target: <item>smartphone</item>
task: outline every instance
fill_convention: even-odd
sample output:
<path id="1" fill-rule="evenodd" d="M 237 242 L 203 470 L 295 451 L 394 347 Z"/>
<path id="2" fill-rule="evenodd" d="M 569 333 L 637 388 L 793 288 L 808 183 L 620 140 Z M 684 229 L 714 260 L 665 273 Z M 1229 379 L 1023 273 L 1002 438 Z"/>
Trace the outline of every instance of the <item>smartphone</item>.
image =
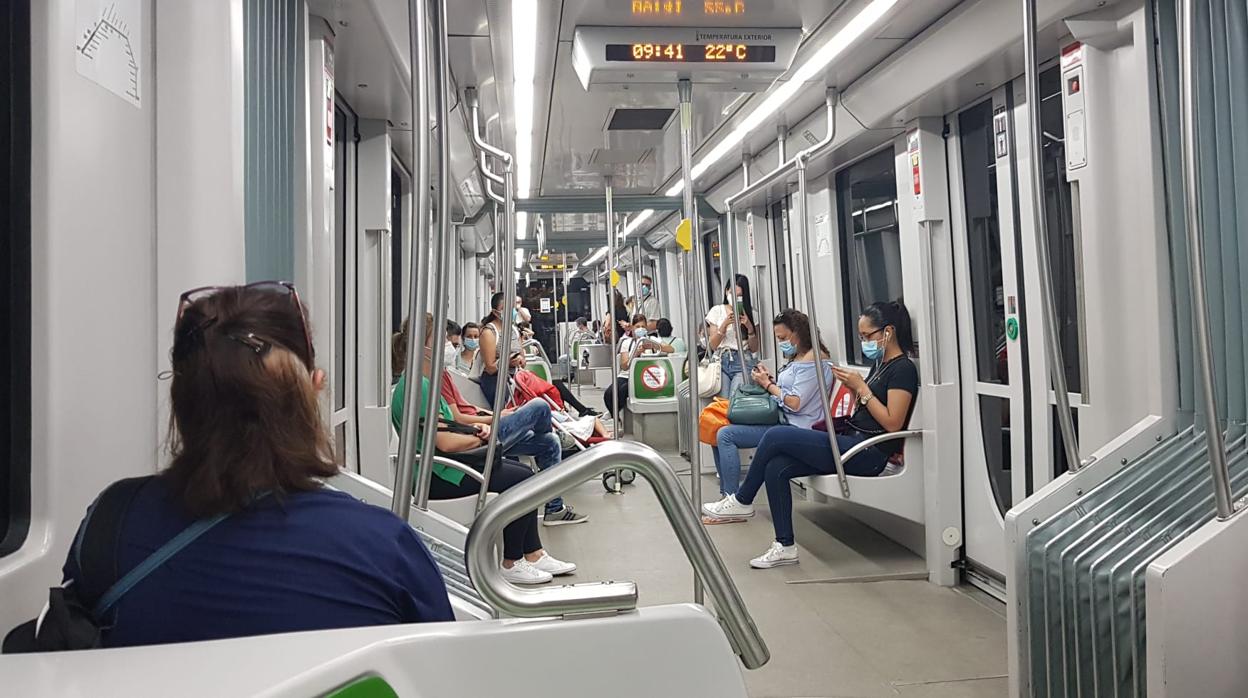
<path id="1" fill-rule="evenodd" d="M 739 316 L 745 313 L 745 309 L 742 297 L 737 297 L 736 302 L 735 311 Z"/>

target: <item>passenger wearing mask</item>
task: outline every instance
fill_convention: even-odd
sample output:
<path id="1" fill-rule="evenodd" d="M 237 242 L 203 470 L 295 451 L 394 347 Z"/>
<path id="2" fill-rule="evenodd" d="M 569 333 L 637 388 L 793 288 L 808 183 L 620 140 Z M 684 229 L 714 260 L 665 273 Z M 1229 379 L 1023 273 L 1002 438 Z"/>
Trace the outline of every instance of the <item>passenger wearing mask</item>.
<path id="1" fill-rule="evenodd" d="M 610 386 L 604 390 L 604 403 L 607 411 L 612 414 L 613 419 L 618 419 L 619 415 L 612 413 L 613 403 L 613 395 L 618 395 L 619 409 L 625 409 L 629 388 L 629 367 L 632 357 L 634 346 L 641 343 L 657 347 L 657 343 L 648 339 L 647 322 L 645 316 L 637 315 L 632 320 L 628 335 L 618 344 L 617 349 L 619 356 L 619 369 L 614 386 Z"/>
<path id="2" fill-rule="evenodd" d="M 536 512 L 529 512 L 514 520 L 504 528 L 502 572 L 504 578 L 515 584 L 541 584 L 551 581 L 552 577 L 572 573 L 577 568 L 575 564 L 558 560 L 546 553 L 540 541 Z M 558 464 L 561 453 L 557 436 L 550 432 L 549 409 L 542 416 L 538 407 L 524 414 L 516 413 L 500 424 L 499 443 L 502 454 L 524 442 L 530 446 L 529 451 L 540 451 L 539 463 Z M 473 458 L 463 457 L 458 459 L 480 472 L 484 472 L 484 463 L 477 450 L 486 445 L 490 437 L 490 425 L 480 422 L 460 429 L 449 426 L 457 423 L 454 411 L 446 399 L 438 395 L 436 415 L 440 427 L 436 433 L 435 446 L 438 453 L 452 458 L 474 451 Z M 429 494 L 431 499 L 456 499 L 478 494 L 480 485 L 476 480 L 453 468 L 433 462 Z M 494 463 L 487 489 L 492 492 L 503 492 L 534 474 L 528 467 L 506 460 Z M 406 373 L 394 387 L 391 409 L 392 424 L 396 430 L 401 430 L 405 406 L 407 379 Z M 430 389 L 429 371 L 431 362 L 426 360 L 420 382 L 418 398 L 422 415 L 427 412 Z M 395 354 L 405 354 L 407 347 L 407 323 L 393 339 Z M 425 351 L 430 352 L 431 333 L 426 330 Z M 545 425 L 545 435 L 529 434 Z M 418 462 L 413 468 L 413 486 L 418 475 Z M 426 315 L 426 329 L 432 326 L 431 316 Z"/>
<path id="3" fill-rule="evenodd" d="M 733 392 L 743 381 L 744 352 L 756 353 L 759 348 L 759 339 L 753 319 L 753 311 L 748 278 L 739 274 L 735 276 L 735 284 L 725 285 L 725 303 L 713 307 L 705 317 L 709 350 L 720 352 L 721 378 L 721 397 L 730 398 Z M 739 315 L 743 338 L 738 338 L 735 320 Z"/>
<path id="4" fill-rule="evenodd" d="M 638 292 L 638 300 L 634 311 L 649 318 L 656 318 L 660 316 L 659 301 L 651 276 L 646 275 L 641 277 Z"/>
<path id="5" fill-rule="evenodd" d="M 867 307 L 859 318 L 858 329 L 863 353 L 873 364 L 866 378 L 847 368 L 833 368 L 834 375 L 858 397 L 855 411 L 836 435 L 838 447 L 842 453 L 872 436 L 904 430 L 910 422 L 919 387 L 918 369 L 908 356 L 914 346 L 910 314 L 901 302 L 880 302 Z M 792 495 L 789 482 L 794 477 L 834 474 L 835 467 L 827 433 L 790 426 L 769 429 L 760 441 L 747 475 L 738 492 L 716 505 L 715 511 L 718 516 L 747 517 L 753 514 L 753 501 L 759 490 L 765 483 L 776 539 L 764 554 L 750 561 L 752 568 L 768 568 L 798 562 L 792 522 Z M 857 476 L 878 476 L 902 447 L 901 440 L 891 440 L 866 449 L 843 464 L 845 473 Z"/>
<path id="6" fill-rule="evenodd" d="M 410 526 L 389 512 L 323 486 L 322 481 L 337 474 L 330 438 L 320 415 L 317 394 L 325 385 L 325 372 L 317 368 L 305 314 L 292 284 L 263 282 L 246 286 L 197 289 L 181 295 L 171 351 L 169 467 L 157 475 L 110 486 L 135 488 L 117 534 L 116 572 L 122 577 L 196 522 L 208 522 L 208 528 L 122 596 L 101 621 L 104 648 L 213 640 L 287 632 L 454 619 L 445 586 L 434 560 Z M 77 555 L 71 551 L 64 566 L 66 583 L 84 585 Z"/>
<path id="7" fill-rule="evenodd" d="M 515 308 L 511 309 L 510 314 L 505 316 L 505 294 L 500 292 L 491 295 L 491 313 L 481 320 L 480 345 L 469 375 L 478 381 L 488 400 L 494 400 L 500 372 L 505 376 L 509 368 L 522 368 L 525 364 L 520 346 L 521 342 L 520 335 L 516 327 L 518 312 Z M 498 354 L 501 348 L 500 336 L 503 331 L 511 332 L 510 357 L 501 363 Z M 503 405 L 494 405 L 494 409 L 500 409 Z"/>
<path id="8" fill-rule="evenodd" d="M 662 318 L 654 322 L 654 332 L 659 343 L 670 347 L 672 351 L 664 353 L 687 353 L 687 346 L 682 338 L 675 336 L 673 325 L 667 318 Z"/>
<path id="9" fill-rule="evenodd" d="M 530 310 L 525 306 L 521 297 L 517 295 L 515 298 L 514 303 L 515 312 L 513 316 L 514 318 L 513 322 L 520 322 L 531 323 L 532 317 Z"/>
<path id="10" fill-rule="evenodd" d="M 789 426 L 809 431 L 823 416 L 816 365 L 816 355 L 824 373 L 825 385 L 832 386 L 834 381 L 833 367 L 827 350 L 820 342 L 817 350 L 807 315 L 795 309 L 787 309 L 773 319 L 773 326 L 780 352 L 787 361 L 774 379 L 764 365 L 758 364 L 750 374 L 753 382 L 767 391 L 783 413 Z M 720 519 L 752 516 L 752 509 L 745 514 L 729 515 L 726 510 L 734 510 L 732 496 L 739 490 L 741 466 L 740 449 L 757 447 L 767 432 L 781 426 L 729 425 L 719 429 L 713 454 L 720 481 L 721 500 L 703 505 L 703 512 L 710 517 Z"/>
<path id="11" fill-rule="evenodd" d="M 473 364 L 480 346 L 481 328 L 477 323 L 470 322 L 463 325 L 461 347 L 454 355 L 453 368 L 461 373 L 468 374 L 472 371 Z"/>
<path id="12" fill-rule="evenodd" d="M 454 320 L 447 319 L 445 329 L 446 341 L 443 355 L 448 363 L 459 352 L 462 342 L 462 329 Z"/>

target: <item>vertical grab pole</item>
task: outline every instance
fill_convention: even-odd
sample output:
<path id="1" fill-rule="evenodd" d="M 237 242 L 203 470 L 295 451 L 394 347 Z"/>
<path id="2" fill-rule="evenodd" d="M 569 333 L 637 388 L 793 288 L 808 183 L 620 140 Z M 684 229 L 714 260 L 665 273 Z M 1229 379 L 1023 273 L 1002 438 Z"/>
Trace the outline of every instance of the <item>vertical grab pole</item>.
<path id="1" fill-rule="evenodd" d="M 803 253 L 801 257 L 808 316 L 811 327 L 812 341 L 817 358 L 816 377 L 835 470 L 842 495 L 846 500 L 850 499 L 850 490 L 844 467 L 842 456 L 833 426 L 831 399 L 819 347 L 820 341 L 818 310 L 813 282 L 812 257 L 813 247 L 810 240 L 807 206 L 807 164 L 811 150 L 803 150 L 795 156 L 797 179 L 797 225 L 800 235 Z M 838 101 L 837 93 L 830 89 L 827 93 L 828 116 L 829 120 L 827 142 L 832 144 L 836 133 L 836 108 Z"/>
<path id="2" fill-rule="evenodd" d="M 441 374 L 443 369 L 445 340 L 439 341 L 444 331 L 448 312 L 446 279 L 448 262 L 445 252 L 447 239 L 451 236 L 449 161 L 449 110 L 444 87 L 449 79 L 449 62 L 447 46 L 446 0 L 434 0 L 432 5 L 434 25 L 430 45 L 435 76 L 432 82 L 437 88 L 433 95 L 437 119 L 436 149 L 438 174 L 437 191 L 437 237 L 432 242 L 430 253 L 433 257 L 433 327 L 426 329 L 432 339 L 430 348 L 428 414 L 423 425 L 422 444 L 415 505 L 421 509 L 427 509 L 437 430 L 437 397 L 440 393 Z M 420 343 L 423 355 L 424 335 L 412 334 L 409 338 L 409 353 L 414 352 L 416 341 Z M 417 393 L 409 383 L 408 392 Z"/>
<path id="3" fill-rule="evenodd" d="M 399 454 L 391 505 L 392 512 L 406 521 L 411 509 L 412 474 L 417 452 L 418 425 L 421 415 L 419 380 L 423 370 L 424 352 L 411 350 L 411 337 L 423 337 L 425 330 L 424 308 L 427 304 L 428 281 L 421 272 L 428 267 L 430 220 L 429 194 L 430 178 L 429 143 L 427 138 L 429 119 L 428 41 L 426 0 L 408 0 L 410 59 L 410 89 L 412 97 L 412 133 L 413 190 L 412 243 L 410 247 L 411 268 L 408 291 L 409 323 L 409 349 L 404 373 L 408 383 L 404 398 L 403 418 L 400 430 Z M 415 379 L 415 389 L 411 384 Z"/>
<path id="4" fill-rule="evenodd" d="M 1027 136 L 1030 158 L 1028 182 L 1032 201 L 1032 214 L 1041 290 L 1041 304 L 1046 336 L 1045 341 L 1051 384 L 1055 393 L 1058 421 L 1068 465 L 1071 472 L 1077 472 L 1082 465 L 1072 416 L 1054 299 L 1054 291 L 1048 242 L 1047 213 L 1044 200 L 1043 169 L 1043 134 L 1039 114 L 1038 75 L 1036 53 L 1036 0 L 1023 0 L 1023 49 L 1024 55 L 1027 110 L 1029 126 Z"/>
<path id="5" fill-rule="evenodd" d="M 608 314 L 612 332 L 611 348 L 612 366 L 611 374 L 612 398 L 612 440 L 618 440 L 623 429 L 623 419 L 619 409 L 618 376 L 620 371 L 619 358 L 619 350 L 622 342 L 621 329 L 616 317 L 614 304 L 616 289 L 613 280 L 617 273 L 617 236 L 613 203 L 613 178 L 608 174 L 604 179 L 607 239 L 608 295 Z M 622 494 L 622 470 L 616 468 L 612 490 L 613 494 Z"/>
<path id="6" fill-rule="evenodd" d="M 1203 217 L 1200 205 L 1201 180 L 1198 167 L 1195 70 L 1193 53 L 1195 10 L 1193 0 L 1181 0 L 1180 65 L 1181 111 L 1181 150 L 1189 264 L 1192 281 L 1192 296 L 1197 364 L 1202 391 L 1201 396 L 1207 443 L 1218 518 L 1225 521 L 1236 513 L 1232 497 L 1227 455 L 1222 437 L 1216 399 L 1216 377 L 1214 371 L 1214 358 L 1206 284 Z"/>
<path id="7" fill-rule="evenodd" d="M 680 122 L 681 169 L 683 185 L 683 211 L 690 224 L 691 245 L 685 278 L 687 334 L 692 346 L 696 346 L 696 339 L 701 315 L 699 311 L 697 284 L 692 281 L 696 278 L 695 266 L 701 258 L 700 233 L 694 199 L 692 176 L 692 85 L 690 80 L 682 79 L 678 81 Z M 701 500 L 701 473 L 700 444 L 695 441 L 698 433 L 699 408 L 699 395 L 696 366 L 691 366 L 689 381 L 691 406 L 689 411 L 690 425 L 690 495 L 695 514 L 700 516 Z M 694 602 L 700 604 L 704 603 L 704 592 L 701 579 L 695 569 L 694 576 Z"/>
<path id="8" fill-rule="evenodd" d="M 511 259 L 514 255 L 514 231 L 517 224 L 514 195 L 514 172 L 510 155 L 504 158 L 505 200 L 505 228 L 500 236 L 502 240 L 502 250 L 496 251 L 496 273 L 500 276 L 498 292 L 503 292 L 503 311 L 499 319 L 502 330 L 496 347 L 497 355 L 496 366 L 499 374 L 491 406 L 491 429 L 487 445 L 486 460 L 483 469 L 484 482 L 479 490 L 475 513 L 479 514 L 486 504 L 489 484 L 498 447 L 498 428 L 509 379 L 511 340 L 514 330 L 505 311 L 511 305 L 510 298 L 514 295 L 515 283 Z"/>

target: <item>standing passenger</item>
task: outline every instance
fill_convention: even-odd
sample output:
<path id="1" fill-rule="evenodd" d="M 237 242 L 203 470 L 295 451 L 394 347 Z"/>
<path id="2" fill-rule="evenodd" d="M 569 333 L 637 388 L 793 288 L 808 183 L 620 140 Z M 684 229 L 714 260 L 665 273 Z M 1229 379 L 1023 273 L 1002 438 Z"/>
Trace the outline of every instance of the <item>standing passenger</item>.
<path id="1" fill-rule="evenodd" d="M 725 303 L 712 307 L 705 319 L 707 327 L 709 351 L 720 351 L 721 377 L 721 397 L 730 398 L 735 388 L 743 382 L 743 367 L 746 363 L 743 352 L 758 352 L 759 340 L 753 318 L 753 310 L 748 279 L 739 273 L 735 278 L 735 284 L 725 284 Z M 744 347 L 737 336 L 735 319 L 739 316 L 741 329 L 745 336 Z"/>
<path id="2" fill-rule="evenodd" d="M 501 373 L 505 377 L 508 371 L 508 367 L 517 368 L 525 366 L 520 347 L 520 336 L 515 324 L 518 311 L 513 308 L 509 317 L 505 315 L 505 294 L 498 292 L 491 297 L 491 313 L 481 320 L 480 347 L 474 361 L 470 375 L 478 380 L 487 400 L 494 401 L 496 393 L 497 383 Z M 511 332 L 510 356 L 506 362 L 501 362 L 498 353 L 501 348 L 500 334 L 503 330 Z M 492 406 L 496 410 L 502 409 L 506 402 L 505 398 L 503 404 Z"/>
<path id="3" fill-rule="evenodd" d="M 648 275 L 643 275 L 641 279 L 639 287 L 639 300 L 636 309 L 636 313 L 644 315 L 648 318 L 658 318 L 661 314 L 659 306 L 659 300 L 654 288 L 653 279 Z"/>

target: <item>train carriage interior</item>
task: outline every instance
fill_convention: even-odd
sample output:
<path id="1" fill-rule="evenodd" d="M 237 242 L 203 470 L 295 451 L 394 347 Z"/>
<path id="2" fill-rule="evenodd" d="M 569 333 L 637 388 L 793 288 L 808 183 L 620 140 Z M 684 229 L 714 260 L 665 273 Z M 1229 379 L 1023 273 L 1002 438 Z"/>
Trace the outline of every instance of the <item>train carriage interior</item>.
<path id="1" fill-rule="evenodd" d="M 1239 697 L 1248 687 L 1248 202 L 1248 2 L 1237 0 L 5 0 L 0 3 L 0 406 L 0 693 L 17 696 L 318 696 Z M 246 325 L 248 308 L 262 308 L 269 325 Z M 134 483 L 121 509 L 105 494 Z"/>

